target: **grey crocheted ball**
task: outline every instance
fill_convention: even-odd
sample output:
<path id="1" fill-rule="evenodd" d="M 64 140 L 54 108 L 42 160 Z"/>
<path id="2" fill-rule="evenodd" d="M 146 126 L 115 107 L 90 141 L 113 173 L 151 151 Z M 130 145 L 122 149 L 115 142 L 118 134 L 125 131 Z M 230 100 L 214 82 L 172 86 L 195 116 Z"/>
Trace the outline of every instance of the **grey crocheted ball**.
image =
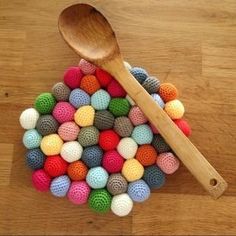
<path id="1" fill-rule="evenodd" d="M 37 148 L 29 150 L 28 150 L 25 156 L 27 166 L 33 170 L 39 169 L 43 168 L 45 160 L 45 155 L 43 153 L 40 149 L 41 148 Z"/>
<path id="2" fill-rule="evenodd" d="M 85 127 L 81 128 L 81 129 L 78 136 L 78 142 L 84 147 L 95 145 L 98 143 L 99 137 L 99 132 L 97 128 L 93 126 L 87 126 L 89 127 Z"/>
<path id="3" fill-rule="evenodd" d="M 132 123 L 128 117 L 126 117 L 122 116 L 124 117 L 119 117 L 115 119 L 114 126 L 114 130 L 122 137 L 127 137 L 131 136 L 133 130 L 133 126 Z"/>
<path id="4" fill-rule="evenodd" d="M 118 174 L 111 174 L 109 177 L 107 184 L 107 189 L 112 195 L 116 195 L 127 192 L 128 184 L 126 180 L 121 174 L 117 173 Z"/>
<path id="5" fill-rule="evenodd" d="M 160 85 L 160 81 L 155 77 L 151 76 L 152 77 L 149 77 L 144 81 L 142 85 L 149 94 L 157 93 L 159 89 Z"/>
<path id="6" fill-rule="evenodd" d="M 170 152 L 169 151 L 171 150 L 170 146 L 166 143 L 164 139 L 160 134 L 156 134 L 153 139 L 152 142 L 153 147 L 155 148 L 158 153 Z"/>
<path id="7" fill-rule="evenodd" d="M 142 84 L 147 78 L 148 77 L 148 73 L 143 68 L 137 67 L 133 67 L 130 71 L 131 73 L 135 78 L 138 82 Z"/>
<path id="8" fill-rule="evenodd" d="M 84 163 L 90 168 L 97 167 L 97 166 L 101 166 L 102 159 L 103 155 L 103 151 L 102 150 L 99 146 L 95 145 L 93 146 L 88 147 L 83 150 L 82 156 L 81 158 Z"/>
<path id="9" fill-rule="evenodd" d="M 69 87 L 63 83 L 62 82 L 58 82 L 60 83 L 55 84 L 52 89 L 52 93 L 54 97 L 55 97 L 57 101 L 68 101 L 69 99 L 70 93 L 71 91 Z"/>
<path id="10" fill-rule="evenodd" d="M 100 130 L 112 129 L 113 127 L 114 121 L 115 119 L 111 112 L 110 112 L 106 110 L 100 110 L 102 111 L 97 111 L 95 114 L 94 122 L 94 126 Z"/>
<path id="11" fill-rule="evenodd" d="M 59 124 L 55 118 L 51 115 L 44 115 L 40 116 L 37 122 L 36 127 L 37 131 L 42 135 L 45 136 L 50 134 L 57 133 L 57 132 L 59 125 Z"/>

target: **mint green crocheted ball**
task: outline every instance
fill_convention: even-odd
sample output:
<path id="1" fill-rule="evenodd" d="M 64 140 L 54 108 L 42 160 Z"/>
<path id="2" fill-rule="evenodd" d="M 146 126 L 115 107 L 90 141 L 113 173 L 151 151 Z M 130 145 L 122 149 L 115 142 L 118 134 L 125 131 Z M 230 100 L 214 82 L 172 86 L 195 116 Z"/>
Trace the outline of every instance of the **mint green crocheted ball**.
<path id="1" fill-rule="evenodd" d="M 51 113 L 53 109 L 56 104 L 56 100 L 52 94 L 50 93 L 43 93 L 39 95 L 36 99 L 35 103 L 35 107 L 38 112 L 42 114 L 49 114 Z"/>
<path id="2" fill-rule="evenodd" d="M 98 189 L 96 190 L 92 190 L 88 201 L 89 205 L 90 208 L 99 213 L 104 213 L 108 212 L 111 206 L 111 202 L 112 198 L 109 192 L 105 189 Z"/>
<path id="3" fill-rule="evenodd" d="M 91 100 L 91 105 L 92 105 L 94 109 L 99 110 L 103 110 L 107 109 L 108 106 L 111 98 L 110 97 L 109 93 L 102 89 L 99 90 L 92 95 Z"/>
<path id="4" fill-rule="evenodd" d="M 112 114 L 116 117 L 125 116 L 129 113 L 130 108 L 130 104 L 127 99 L 123 98 L 115 98 L 111 99 L 111 100 L 109 104 L 109 109 Z"/>
<path id="5" fill-rule="evenodd" d="M 131 135 L 134 140 L 140 145 L 146 144 L 150 144 L 151 143 L 153 138 L 153 134 L 151 129 L 148 125 L 144 124 L 142 125 L 136 126 L 133 130 L 132 135 Z"/>

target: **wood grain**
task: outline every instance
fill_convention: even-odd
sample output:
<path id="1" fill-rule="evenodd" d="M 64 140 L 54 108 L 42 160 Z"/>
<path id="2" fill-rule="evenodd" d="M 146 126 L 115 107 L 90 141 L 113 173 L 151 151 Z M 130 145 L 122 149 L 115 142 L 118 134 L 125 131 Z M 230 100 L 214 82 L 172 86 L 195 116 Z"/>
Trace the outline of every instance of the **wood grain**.
<path id="1" fill-rule="evenodd" d="M 78 58 L 64 43 L 57 30 L 57 18 L 62 8 L 78 2 L 70 0 L 57 1 L 11 0 L 0 0 L 0 108 L 1 112 L 0 121 L 0 142 L 5 151 L 0 151 L 0 170 L 6 173 L 0 175 L 5 184 L 0 184 L 0 235 L 99 235 L 232 235 L 236 235 L 236 203 L 236 138 L 236 81 L 235 76 L 236 66 L 235 62 L 236 54 L 236 2 L 232 0 L 199 1 L 189 0 L 167 0 L 128 1 L 120 0 L 86 1 L 92 3 L 108 17 L 117 33 L 121 49 L 125 57 L 132 65 L 143 66 L 150 74 L 158 76 L 161 81 L 173 82 L 180 91 L 182 100 L 186 108 L 186 116 L 193 129 L 191 140 L 200 150 L 226 180 L 229 184 L 229 188 L 223 197 L 216 201 L 211 199 L 182 165 L 175 175 L 169 176 L 163 189 L 155 192 L 145 204 L 136 204 L 132 215 L 121 219 L 109 214 L 102 216 L 91 213 L 86 206 L 76 208 L 64 199 L 58 200 L 47 194 L 39 194 L 31 187 L 29 170 L 25 168 L 24 159 L 25 150 L 20 142 L 23 132 L 18 123 L 18 117 L 23 109 L 32 105 L 36 95 L 44 91 L 49 91 L 53 84 L 62 79 L 63 71 L 70 65 L 77 64 Z"/>

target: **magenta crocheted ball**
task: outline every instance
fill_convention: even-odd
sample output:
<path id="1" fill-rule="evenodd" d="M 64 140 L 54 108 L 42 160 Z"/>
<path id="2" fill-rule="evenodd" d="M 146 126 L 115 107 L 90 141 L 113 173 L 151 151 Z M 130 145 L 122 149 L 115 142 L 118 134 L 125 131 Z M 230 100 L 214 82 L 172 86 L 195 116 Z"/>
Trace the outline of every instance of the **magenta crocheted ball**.
<path id="1" fill-rule="evenodd" d="M 84 74 L 86 75 L 90 75 L 95 73 L 96 67 L 96 66 L 87 61 L 83 59 L 81 59 L 79 63 L 79 67 Z"/>
<path id="2" fill-rule="evenodd" d="M 32 183 L 36 190 L 43 192 L 45 192 L 49 190 L 50 188 L 51 179 L 49 175 L 42 169 L 41 169 L 34 171 L 32 174 Z"/>
<path id="3" fill-rule="evenodd" d="M 107 90 L 111 97 L 124 97 L 126 96 L 126 92 L 123 88 L 117 81 L 113 79 L 109 84 L 107 88 Z"/>
<path id="4" fill-rule="evenodd" d="M 58 130 L 58 133 L 62 140 L 63 139 L 65 141 L 73 141 L 77 139 L 78 137 L 78 136 L 80 129 L 78 125 L 74 122 L 72 121 L 68 121 L 70 122 L 66 122 L 62 124 L 61 125 Z"/>
<path id="5" fill-rule="evenodd" d="M 54 118 L 60 123 L 69 122 L 67 121 L 72 121 L 74 117 L 75 109 L 70 103 L 66 102 L 58 102 L 54 108 L 53 113 Z"/>
<path id="6" fill-rule="evenodd" d="M 138 106 L 134 106 L 130 109 L 129 116 L 128 114 L 129 118 L 133 124 L 135 126 L 143 124 L 147 122 L 148 121 L 144 114 Z"/>
<path id="7" fill-rule="evenodd" d="M 67 69 L 64 74 L 64 82 L 66 85 L 72 89 L 78 88 L 80 85 L 81 80 L 83 76 L 83 74 L 79 67 L 71 67 Z"/>

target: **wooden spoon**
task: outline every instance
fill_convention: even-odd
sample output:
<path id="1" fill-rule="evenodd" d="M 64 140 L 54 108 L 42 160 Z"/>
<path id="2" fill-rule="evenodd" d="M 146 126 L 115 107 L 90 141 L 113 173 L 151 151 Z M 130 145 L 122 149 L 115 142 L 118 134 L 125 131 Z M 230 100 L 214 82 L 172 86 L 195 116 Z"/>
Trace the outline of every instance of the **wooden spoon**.
<path id="1" fill-rule="evenodd" d="M 227 188 L 227 184 L 225 181 L 183 133 L 179 129 L 168 116 L 129 72 L 124 65 L 115 34 L 110 24 L 102 14 L 92 6 L 85 4 L 76 4 L 78 5 L 73 5 L 63 10 L 59 17 L 59 29 L 64 39 L 73 50 L 83 58 L 105 70 L 111 74 L 122 86 L 141 109 L 149 120 L 158 130 L 172 149 L 187 168 L 210 194 L 215 199 L 222 195 Z"/>

